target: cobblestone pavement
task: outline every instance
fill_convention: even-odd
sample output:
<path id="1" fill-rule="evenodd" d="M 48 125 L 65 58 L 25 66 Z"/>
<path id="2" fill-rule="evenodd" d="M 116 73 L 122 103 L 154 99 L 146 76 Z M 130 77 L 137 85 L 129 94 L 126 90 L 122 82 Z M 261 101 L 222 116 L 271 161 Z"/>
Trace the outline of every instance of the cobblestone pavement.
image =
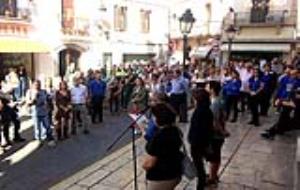
<path id="1" fill-rule="evenodd" d="M 273 115 L 270 117 L 261 119 L 264 125 L 259 128 L 252 128 L 249 132 L 242 144 L 239 150 L 230 163 L 221 177 L 221 182 L 218 187 L 211 187 L 207 189 L 230 190 L 252 190 L 256 189 L 263 190 L 292 190 L 293 178 L 293 163 L 295 155 L 296 145 L 296 140 L 297 132 L 291 132 L 283 136 L 278 137 L 273 141 L 268 141 L 261 139 L 259 134 L 265 129 L 274 123 L 278 116 Z M 101 190 L 121 190 L 133 189 L 133 164 L 131 154 L 131 146 L 129 145 L 123 148 L 85 168 L 74 175 L 62 181 L 51 188 L 53 190 L 84 190 L 88 189 Z M 229 124 L 228 128 L 232 136 L 228 138 L 224 146 L 222 160 L 224 165 L 236 147 L 242 137 L 248 131 L 250 126 L 246 124 L 249 119 L 245 116 L 241 116 L 241 123 L 233 124 Z M 144 173 L 140 166 L 143 159 L 144 149 L 144 140 L 140 139 L 137 143 L 138 165 L 138 176 L 139 190 L 145 189 L 145 182 Z M 195 181 L 189 182 L 184 178 L 176 190 L 195 190 Z M 185 126 L 180 126 L 184 129 L 188 128 Z"/>
<path id="2" fill-rule="evenodd" d="M 48 145 L 39 146 L 37 142 L 31 140 L 33 135 L 32 124 L 28 119 L 22 122 L 22 135 L 29 141 L 12 146 L 12 148 L 6 152 L 0 154 L 0 190 L 38 190 L 49 189 L 49 187 L 61 180 L 70 176 L 101 159 L 113 152 L 126 145 L 130 140 L 130 133 L 126 135 L 116 147 L 110 152 L 106 152 L 106 149 L 114 139 L 131 121 L 131 119 L 123 114 L 120 116 L 111 116 L 107 113 L 104 114 L 104 123 L 102 124 L 90 126 L 90 134 L 84 135 L 80 129 L 77 135 L 72 137 L 67 140 L 58 143 L 55 148 L 46 146 Z"/>

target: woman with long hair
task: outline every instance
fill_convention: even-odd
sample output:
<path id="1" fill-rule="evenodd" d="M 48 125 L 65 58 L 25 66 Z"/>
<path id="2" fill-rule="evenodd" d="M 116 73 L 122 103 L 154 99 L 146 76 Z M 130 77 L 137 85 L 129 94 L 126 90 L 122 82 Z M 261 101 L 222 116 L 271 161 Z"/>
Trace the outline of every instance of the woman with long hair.
<path id="1" fill-rule="evenodd" d="M 206 183 L 206 174 L 204 164 L 204 159 L 207 158 L 208 149 L 210 145 L 213 135 L 213 114 L 210 108 L 210 100 L 209 93 L 204 89 L 194 89 L 192 93 L 194 98 L 196 101 L 196 106 L 195 110 L 192 115 L 190 129 L 188 133 L 188 140 L 191 146 L 191 155 L 197 171 L 198 182 L 197 183 L 197 190 L 204 190 Z"/>
<path id="2" fill-rule="evenodd" d="M 58 140 L 62 140 L 64 138 L 68 138 L 69 126 L 70 119 L 72 106 L 71 105 L 71 94 L 69 88 L 68 90 L 67 82 L 63 81 L 59 83 L 59 88 L 56 92 L 55 95 L 55 117 L 54 115 L 56 131 Z"/>
<path id="3" fill-rule="evenodd" d="M 147 106 L 148 102 L 148 94 L 147 90 L 145 86 L 145 84 L 142 78 L 138 77 L 135 82 L 135 86 L 131 95 L 130 106 L 130 112 L 137 114 L 139 114 L 144 111 Z"/>

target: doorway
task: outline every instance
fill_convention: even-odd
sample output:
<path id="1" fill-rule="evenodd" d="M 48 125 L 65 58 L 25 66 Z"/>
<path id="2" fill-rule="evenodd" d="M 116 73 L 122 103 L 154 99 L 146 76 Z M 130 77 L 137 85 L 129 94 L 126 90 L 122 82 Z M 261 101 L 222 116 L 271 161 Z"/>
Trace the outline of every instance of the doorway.
<path id="1" fill-rule="evenodd" d="M 81 53 L 80 51 L 71 48 L 67 48 L 59 52 L 59 76 L 63 78 L 64 77 L 69 74 L 75 72 L 77 69 L 78 71 L 79 60 Z"/>

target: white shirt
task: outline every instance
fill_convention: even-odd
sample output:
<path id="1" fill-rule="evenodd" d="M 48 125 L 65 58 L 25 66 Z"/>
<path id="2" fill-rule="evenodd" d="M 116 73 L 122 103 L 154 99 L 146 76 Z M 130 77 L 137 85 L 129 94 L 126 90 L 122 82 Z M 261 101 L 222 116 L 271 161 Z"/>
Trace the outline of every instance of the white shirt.
<path id="1" fill-rule="evenodd" d="M 72 104 L 84 104 L 86 103 L 87 95 L 88 97 L 88 92 L 87 87 L 83 85 L 76 86 L 74 86 L 71 90 L 71 100 Z"/>
<path id="2" fill-rule="evenodd" d="M 247 70 L 246 68 L 242 69 L 240 71 L 240 77 L 242 84 L 241 88 L 240 90 L 244 92 L 247 90 L 248 84 L 249 79 L 252 77 L 252 72 Z"/>

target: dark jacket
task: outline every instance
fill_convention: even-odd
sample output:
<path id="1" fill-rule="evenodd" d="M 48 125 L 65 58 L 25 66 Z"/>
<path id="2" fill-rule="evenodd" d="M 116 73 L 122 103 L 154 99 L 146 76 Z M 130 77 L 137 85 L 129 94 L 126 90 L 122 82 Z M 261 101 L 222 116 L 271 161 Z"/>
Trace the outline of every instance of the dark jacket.
<path id="1" fill-rule="evenodd" d="M 200 146 L 206 147 L 209 143 L 213 136 L 213 114 L 209 106 L 210 105 L 204 105 L 198 104 L 192 116 L 190 129 L 188 135 L 188 140 L 191 145 Z"/>

